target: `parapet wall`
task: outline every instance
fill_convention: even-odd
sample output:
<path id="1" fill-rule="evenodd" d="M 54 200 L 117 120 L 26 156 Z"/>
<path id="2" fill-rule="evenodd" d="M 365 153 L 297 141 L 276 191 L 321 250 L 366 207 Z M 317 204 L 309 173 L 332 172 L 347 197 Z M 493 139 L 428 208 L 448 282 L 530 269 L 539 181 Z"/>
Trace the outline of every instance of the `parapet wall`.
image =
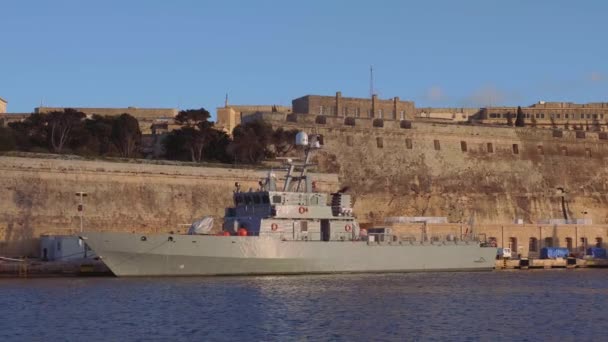
<path id="1" fill-rule="evenodd" d="M 77 208 L 79 200 L 75 193 L 81 191 L 86 192 L 83 225 L 85 229 L 102 230 L 153 232 L 185 230 L 189 224 L 205 215 L 213 215 L 216 219 L 216 228 L 221 225 L 224 208 L 231 205 L 235 181 L 241 182 L 243 189 L 258 187 L 258 181 L 266 175 L 266 171 L 258 170 L 166 165 L 135 164 L 94 161 L 25 158 L 0 156 L 0 255 L 37 255 L 36 238 L 41 234 L 76 234 L 80 228 L 80 217 Z M 332 191 L 338 188 L 337 175 L 314 175 L 320 191 Z"/>

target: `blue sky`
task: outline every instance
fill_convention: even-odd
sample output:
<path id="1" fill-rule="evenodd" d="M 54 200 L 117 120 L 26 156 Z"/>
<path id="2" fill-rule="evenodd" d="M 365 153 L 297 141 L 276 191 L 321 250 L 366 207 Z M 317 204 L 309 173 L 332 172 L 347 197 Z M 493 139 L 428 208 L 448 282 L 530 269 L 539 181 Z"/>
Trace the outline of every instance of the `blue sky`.
<path id="1" fill-rule="evenodd" d="M 184 0 L 162 1 L 63 1 L 3 0 L 0 9 L 0 96 L 8 101 L 8 112 L 28 112 L 41 103 L 50 106 L 151 107 L 206 108 L 212 112 L 223 103 L 226 92 L 233 104 L 267 104 L 290 105 L 293 98 L 309 94 L 333 95 L 339 89 L 345 97 L 365 97 L 369 96 L 369 66 L 374 66 L 375 90 L 381 98 L 398 97 L 416 101 L 417 106 L 443 106 L 526 105 L 539 101 L 607 102 L 608 86 L 607 1 L 516 0 L 508 1 L 359 1 L 355 0 L 295 1 L 188 1 Z"/>

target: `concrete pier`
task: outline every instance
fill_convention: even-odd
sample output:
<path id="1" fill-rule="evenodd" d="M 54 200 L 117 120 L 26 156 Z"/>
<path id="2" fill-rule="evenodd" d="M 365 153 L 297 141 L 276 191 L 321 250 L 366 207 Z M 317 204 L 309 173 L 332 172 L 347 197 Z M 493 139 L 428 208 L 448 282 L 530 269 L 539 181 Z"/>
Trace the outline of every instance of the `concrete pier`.
<path id="1" fill-rule="evenodd" d="M 506 259 L 496 260 L 495 270 L 516 269 L 542 269 L 565 268 L 569 269 L 580 268 L 597 268 L 608 267 L 608 260 L 604 259 L 586 259 L 570 258 L 564 259 L 561 258 L 557 259 Z"/>

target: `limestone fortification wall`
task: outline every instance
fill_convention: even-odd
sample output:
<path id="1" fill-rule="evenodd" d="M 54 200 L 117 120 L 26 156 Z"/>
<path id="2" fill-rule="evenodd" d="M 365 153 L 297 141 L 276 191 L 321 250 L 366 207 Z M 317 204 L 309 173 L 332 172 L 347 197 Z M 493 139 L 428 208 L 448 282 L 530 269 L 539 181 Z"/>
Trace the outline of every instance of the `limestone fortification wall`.
<path id="1" fill-rule="evenodd" d="M 608 142 L 598 133 L 577 134 L 569 131 L 555 133 L 550 130 L 426 123 L 414 122 L 410 129 L 400 128 L 399 122 L 385 120 L 384 127 L 374 127 L 371 120 L 357 119 L 354 126 L 344 125 L 344 118 L 327 118 L 326 124 L 316 124 L 314 115 L 292 115 L 287 120 L 281 121 L 271 116 L 264 117 L 275 125 L 320 133 L 324 136 L 325 148 L 316 159 L 323 171 L 339 173 L 341 185 L 349 185 L 354 194 L 355 209 L 361 221 L 370 222 L 386 216 L 447 216 L 450 222 L 508 223 L 520 218 L 527 224 L 550 218 L 563 218 L 561 187 L 565 192 L 564 200 L 569 218 L 591 218 L 594 223 L 603 224 L 608 222 L 607 173 Z"/>
<path id="2" fill-rule="evenodd" d="M 231 204 L 235 181 L 241 182 L 242 189 L 256 188 L 259 180 L 265 176 L 265 171 L 259 170 L 166 165 L 135 164 L 94 161 L 26 158 L 0 156 L 0 255 L 37 255 L 36 238 L 41 234 L 71 234 L 79 231 L 80 217 L 77 208 L 79 200 L 75 193 L 81 191 L 89 193 L 85 199 L 84 224 L 85 229 L 102 230 L 153 232 L 184 231 L 191 222 L 207 214 L 216 217 L 216 226 L 220 226 L 225 207 Z M 314 175 L 319 190 L 335 191 L 338 187 L 336 175 Z"/>

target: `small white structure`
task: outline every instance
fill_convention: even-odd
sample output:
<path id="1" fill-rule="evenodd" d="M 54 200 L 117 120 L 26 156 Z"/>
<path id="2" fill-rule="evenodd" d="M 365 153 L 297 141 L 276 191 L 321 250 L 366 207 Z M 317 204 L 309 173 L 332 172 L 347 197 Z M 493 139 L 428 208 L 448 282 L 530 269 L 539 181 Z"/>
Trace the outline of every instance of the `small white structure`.
<path id="1" fill-rule="evenodd" d="M 61 235 L 53 236 L 44 235 L 40 237 L 40 255 L 41 259 L 51 261 L 65 261 L 95 257 L 94 252 L 86 246 L 83 240 L 76 236 Z"/>

